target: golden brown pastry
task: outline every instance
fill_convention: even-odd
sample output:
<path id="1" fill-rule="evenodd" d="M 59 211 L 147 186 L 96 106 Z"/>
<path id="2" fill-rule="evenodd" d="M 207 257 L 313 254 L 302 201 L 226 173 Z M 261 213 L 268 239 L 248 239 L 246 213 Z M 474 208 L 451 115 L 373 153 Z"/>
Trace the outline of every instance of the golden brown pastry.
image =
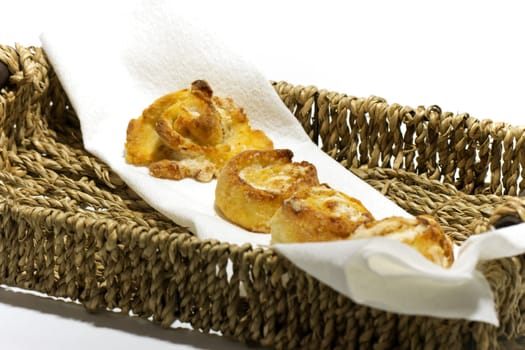
<path id="1" fill-rule="evenodd" d="M 368 238 L 382 236 L 398 240 L 415 248 L 423 255 L 433 262 L 446 268 L 450 267 L 454 261 L 453 248 L 453 244 L 451 240 L 443 231 L 439 224 L 433 217 L 426 215 L 422 215 L 413 218 L 393 217 L 386 218 L 378 221 L 368 222 L 356 229 L 354 233 L 350 236 L 351 239 Z"/>
<path id="2" fill-rule="evenodd" d="M 270 228 L 269 221 L 285 199 L 289 197 L 295 192 L 301 189 L 317 185 L 319 182 L 316 169 L 313 165 L 307 162 L 292 162 L 293 155 L 292 151 L 284 149 L 276 150 L 249 150 L 241 153 L 230 160 L 223 168 L 218 177 L 215 194 L 215 200 L 216 206 L 225 217 L 232 222 L 250 231 L 268 233 Z"/>
<path id="3" fill-rule="evenodd" d="M 373 216 L 363 205 L 360 201 L 332 188 L 324 183 L 297 192 L 292 196 L 284 201 L 282 206 L 271 220 L 271 239 L 273 243 L 329 241 L 347 238 L 360 225 L 374 220 Z"/>
<path id="4" fill-rule="evenodd" d="M 128 123 L 126 145 L 126 161 L 131 164 L 149 166 L 150 174 L 156 177 L 175 179 L 190 177 L 200 181 L 209 181 L 217 176 L 224 163 L 240 152 L 249 149 L 273 149 L 273 143 L 261 130 L 254 130 L 250 127 L 248 118 L 242 108 L 237 107 L 230 98 L 222 98 L 214 95 L 212 90 L 206 81 L 198 80 L 193 82 L 190 89 L 185 89 L 160 97 L 146 109 L 138 119 L 133 119 Z"/>

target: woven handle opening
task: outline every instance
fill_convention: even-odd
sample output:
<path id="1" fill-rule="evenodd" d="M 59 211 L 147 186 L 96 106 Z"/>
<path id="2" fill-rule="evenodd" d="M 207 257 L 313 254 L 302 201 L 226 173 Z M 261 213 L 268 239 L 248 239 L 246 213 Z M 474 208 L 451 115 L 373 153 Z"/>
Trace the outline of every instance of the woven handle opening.
<path id="1" fill-rule="evenodd" d="M 514 199 L 514 198 L 497 209 L 493 215 L 490 220 L 495 228 L 501 228 L 511 226 L 525 222 L 525 189 L 519 194 L 518 199 Z"/>
<path id="2" fill-rule="evenodd" d="M 0 89 L 3 89 L 6 85 L 9 79 L 10 74 L 7 66 L 4 62 L 0 61 Z"/>

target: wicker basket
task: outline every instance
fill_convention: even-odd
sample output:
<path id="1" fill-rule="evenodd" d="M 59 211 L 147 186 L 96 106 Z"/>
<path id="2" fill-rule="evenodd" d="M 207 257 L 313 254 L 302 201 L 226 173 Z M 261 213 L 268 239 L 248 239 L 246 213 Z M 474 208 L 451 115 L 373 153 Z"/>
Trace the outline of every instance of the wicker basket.
<path id="1" fill-rule="evenodd" d="M 505 340 L 517 342 L 525 335 L 525 281 L 524 256 L 490 261 L 480 265 L 494 292 L 501 324 L 499 328 L 482 323 L 393 314 L 358 305 L 301 271 L 274 251 L 199 239 L 153 210 L 122 182 L 109 168 L 83 149 L 79 122 L 41 48 L 0 46 L 0 61 L 6 64 L 11 74 L 0 96 L 0 224 L 0 283 L 78 300 L 90 311 L 119 308 L 126 314 L 149 318 L 168 328 L 177 318 L 204 332 L 216 331 L 240 341 L 278 348 L 364 348 L 385 349 L 400 348 L 495 349 Z M 461 244 L 469 235 L 481 232 L 504 216 L 525 219 L 525 201 L 514 196 L 525 187 L 525 129 L 504 124 L 477 120 L 466 114 L 456 115 L 442 112 L 437 106 L 413 108 L 388 103 L 379 97 L 362 98 L 279 82 L 273 85 L 282 99 L 322 149 L 357 175 L 413 214 L 429 213 L 435 215 L 452 238 Z"/>

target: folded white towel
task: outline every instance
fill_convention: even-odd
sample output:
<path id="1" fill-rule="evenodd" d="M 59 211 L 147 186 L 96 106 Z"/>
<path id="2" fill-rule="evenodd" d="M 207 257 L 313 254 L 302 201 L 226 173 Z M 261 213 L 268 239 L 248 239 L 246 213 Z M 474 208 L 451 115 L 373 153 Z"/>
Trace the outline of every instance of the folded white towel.
<path id="1" fill-rule="evenodd" d="M 145 167 L 131 166 L 124 161 L 124 147 L 126 128 L 130 119 L 138 117 L 147 106 L 164 94 L 188 87 L 196 78 L 208 81 L 217 95 L 231 98 L 247 112 L 253 127 L 264 130 L 273 140 L 277 148 L 289 148 L 294 152 L 296 161 L 306 160 L 316 165 L 321 181 L 362 200 L 377 218 L 408 214 L 341 166 L 312 143 L 296 120 L 283 104 L 268 81 L 257 69 L 230 50 L 217 38 L 176 15 L 176 4 L 160 1 L 149 1 L 135 7 L 108 11 L 96 19 L 84 14 L 72 15 L 71 22 L 45 32 L 41 36 L 42 43 L 79 117 L 86 149 L 107 163 L 132 188 L 152 206 L 179 224 L 185 226 L 201 238 L 212 238 L 236 244 L 269 245 L 269 235 L 250 233 L 220 218 L 214 210 L 214 182 L 203 184 L 189 179 L 180 181 L 152 178 Z M 343 242 L 277 245 L 276 249 L 305 271 L 360 303 L 399 313 L 430 315 L 451 318 L 462 318 L 498 324 L 491 291 L 483 276 L 475 270 L 475 263 L 488 247 L 481 238 L 468 245 L 452 269 L 445 271 L 402 244 L 382 239 Z M 504 248 L 493 250 L 492 258 L 520 253 L 525 250 L 525 240 L 518 238 L 518 227 L 486 235 L 489 242 L 505 243 Z"/>

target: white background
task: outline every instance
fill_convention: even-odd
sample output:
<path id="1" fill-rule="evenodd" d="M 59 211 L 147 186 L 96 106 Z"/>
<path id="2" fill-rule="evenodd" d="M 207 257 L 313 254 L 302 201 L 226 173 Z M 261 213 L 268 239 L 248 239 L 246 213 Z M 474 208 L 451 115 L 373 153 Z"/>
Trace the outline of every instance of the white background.
<path id="1" fill-rule="evenodd" d="M 360 97 L 381 96 L 389 102 L 412 106 L 437 104 L 445 111 L 457 113 L 467 112 L 477 118 L 525 125 L 525 108 L 523 99 L 525 76 L 525 29 L 524 12 L 519 1 L 330 1 L 240 1 L 180 1 L 180 13 L 216 33 L 237 52 L 255 63 L 269 80 L 284 80 L 295 85 L 311 85 Z M 4 286 L 0 288 L 0 335 L 3 349 L 57 349 L 74 347 L 78 349 L 108 348 L 115 349 L 244 349 L 243 345 L 212 335 L 205 335 L 183 328 L 164 330 L 146 321 L 131 319 L 112 313 L 91 315 L 78 305 L 45 299 L 31 294 L 16 292 Z M 59 26 L 65 17 L 73 15 L 76 2 L 54 1 L 18 1 L 3 2 L 0 6 L 0 44 L 40 45 L 39 34 L 49 26 Z M 131 6 L 132 2 L 90 1 L 88 5 L 100 12 L 108 7 Z"/>

